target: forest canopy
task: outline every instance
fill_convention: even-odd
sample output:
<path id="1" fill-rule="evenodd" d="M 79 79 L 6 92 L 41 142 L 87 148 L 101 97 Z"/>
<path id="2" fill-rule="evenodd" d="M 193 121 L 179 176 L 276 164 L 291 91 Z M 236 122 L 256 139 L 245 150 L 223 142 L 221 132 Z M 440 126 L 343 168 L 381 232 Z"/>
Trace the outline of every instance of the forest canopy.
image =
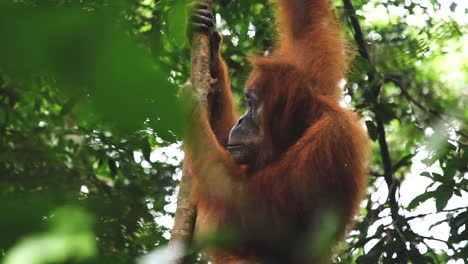
<path id="1" fill-rule="evenodd" d="M 182 169 L 183 155 L 181 150 L 184 128 L 181 103 L 178 99 L 179 89 L 190 77 L 190 50 L 186 34 L 187 0 L 0 0 L 0 212 L 0 259 L 5 263 L 133 263 L 154 250 L 162 249 L 168 241 L 176 205 L 175 201 Z M 332 0 L 354 56 L 347 79 L 343 81 L 343 105 L 359 113 L 372 141 L 372 159 L 369 165 L 369 186 L 353 231 L 336 250 L 335 263 L 461 263 L 468 258 L 468 48 L 468 2 L 461 0 Z M 275 45 L 274 10 L 267 0 L 214 0 L 217 26 L 224 38 L 222 51 L 229 67 L 235 99 L 240 104 L 245 81 L 251 67 L 247 55 L 271 50 Z M 153 261 L 162 256 L 155 254 Z"/>

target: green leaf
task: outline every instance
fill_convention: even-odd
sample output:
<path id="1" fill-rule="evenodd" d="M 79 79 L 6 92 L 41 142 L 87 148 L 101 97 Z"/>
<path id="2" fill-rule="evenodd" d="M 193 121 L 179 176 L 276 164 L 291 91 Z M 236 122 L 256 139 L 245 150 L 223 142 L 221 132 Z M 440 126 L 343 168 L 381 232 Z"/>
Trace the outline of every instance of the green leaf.
<path id="1" fill-rule="evenodd" d="M 437 173 L 432 173 L 433 180 L 439 182 L 446 182 L 444 177 L 441 174 Z"/>
<path id="2" fill-rule="evenodd" d="M 442 137 L 438 135 L 437 136 L 433 136 L 429 139 L 429 143 L 428 143 L 431 148 L 435 150 L 433 154 L 430 158 L 425 159 L 424 162 L 427 165 L 431 165 L 435 163 L 437 161 L 441 159 L 446 157 L 450 151 L 452 151 L 456 150 L 455 146 L 448 142 Z"/>
<path id="3" fill-rule="evenodd" d="M 375 111 L 374 111 L 377 117 L 381 119 L 384 124 L 386 124 L 388 123 L 395 118 L 396 118 L 395 109 L 399 108 L 394 104 L 392 103 L 383 103 L 385 104 L 380 104 L 376 106 Z"/>
<path id="4" fill-rule="evenodd" d="M 376 141 L 378 137 L 377 130 L 376 126 L 373 121 L 368 120 L 368 121 L 365 122 L 367 129 L 368 133 L 370 137 L 373 141 Z"/>
<path id="5" fill-rule="evenodd" d="M 187 2 L 189 1 L 183 0 L 175 0 L 173 5 L 169 11 L 167 20 L 168 26 L 168 39 L 176 48 L 180 49 L 185 47 L 185 43 L 187 43 L 186 39 L 187 25 L 187 15 L 188 17 L 187 8 Z"/>
<path id="6" fill-rule="evenodd" d="M 432 178 L 431 174 L 428 172 L 423 172 L 419 175 L 421 176 L 428 177 L 428 178 Z"/>
<path id="7" fill-rule="evenodd" d="M 401 168 L 405 166 L 408 166 L 412 164 L 412 158 L 416 155 L 414 154 L 408 154 L 402 158 L 392 167 L 392 171 L 395 172 L 399 170 Z"/>
<path id="8" fill-rule="evenodd" d="M 144 137 L 142 140 L 142 153 L 145 160 L 150 161 L 151 149 L 151 147 L 149 141 L 147 137 Z"/>
<path id="9" fill-rule="evenodd" d="M 104 181 L 106 180 L 110 180 L 112 179 L 111 174 L 111 170 L 108 163 L 103 162 L 103 160 L 99 160 L 101 161 L 97 162 L 97 168 L 95 172 L 97 178 Z"/>
<path id="10" fill-rule="evenodd" d="M 382 238 L 367 254 L 360 256 L 357 258 L 356 263 L 361 264 L 367 264 L 378 263 L 378 261 L 383 252 L 384 241 Z"/>
<path id="11" fill-rule="evenodd" d="M 113 178 L 116 174 L 117 172 L 117 166 L 115 160 L 114 160 L 111 158 L 109 158 L 108 161 L 108 165 L 110 172 L 110 174 Z"/>
<path id="12" fill-rule="evenodd" d="M 444 167 L 443 165 L 444 178 L 449 179 L 453 179 L 454 175 L 455 176 L 457 169 L 459 166 L 458 160 L 455 158 L 452 157 L 448 159 L 445 165 Z"/>
<path id="13" fill-rule="evenodd" d="M 433 192 L 426 192 L 416 197 L 411 201 L 407 207 L 408 210 L 411 210 L 415 208 L 427 200 L 434 197 L 435 193 Z"/>
<path id="14" fill-rule="evenodd" d="M 450 198 L 452 197 L 453 193 L 453 186 L 449 186 L 445 184 L 442 184 L 436 189 L 435 193 L 436 203 L 436 207 L 437 211 L 442 211 L 446 206 Z"/>

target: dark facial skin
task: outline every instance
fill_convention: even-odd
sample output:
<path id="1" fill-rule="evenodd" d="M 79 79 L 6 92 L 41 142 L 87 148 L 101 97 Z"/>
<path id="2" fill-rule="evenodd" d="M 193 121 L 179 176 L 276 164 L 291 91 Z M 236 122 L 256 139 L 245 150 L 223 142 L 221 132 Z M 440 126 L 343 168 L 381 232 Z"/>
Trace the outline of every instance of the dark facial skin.
<path id="1" fill-rule="evenodd" d="M 242 116 L 240 118 L 237 124 L 231 130 L 228 143 L 228 150 L 237 164 L 251 164 L 255 162 L 258 151 L 258 146 L 262 135 L 261 112 L 261 103 L 256 95 L 253 91 L 249 90 L 245 92 L 245 99 L 247 106 L 247 112 Z"/>

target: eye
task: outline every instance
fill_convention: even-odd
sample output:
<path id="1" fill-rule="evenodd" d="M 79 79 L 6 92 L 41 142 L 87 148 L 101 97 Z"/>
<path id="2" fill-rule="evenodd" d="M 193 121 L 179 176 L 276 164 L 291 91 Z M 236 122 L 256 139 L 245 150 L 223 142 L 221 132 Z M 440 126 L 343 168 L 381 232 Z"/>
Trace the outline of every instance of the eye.
<path id="1" fill-rule="evenodd" d="M 244 104 L 249 107 L 252 107 L 252 100 L 248 94 L 246 94 L 244 100 Z"/>

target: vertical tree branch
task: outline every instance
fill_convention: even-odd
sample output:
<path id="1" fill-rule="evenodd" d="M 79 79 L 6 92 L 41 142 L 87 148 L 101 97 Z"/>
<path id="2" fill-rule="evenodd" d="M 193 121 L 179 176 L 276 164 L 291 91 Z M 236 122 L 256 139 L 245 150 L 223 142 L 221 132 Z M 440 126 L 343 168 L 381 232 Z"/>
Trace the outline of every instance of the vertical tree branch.
<path id="1" fill-rule="evenodd" d="M 181 180 L 179 184 L 179 190 L 177 200 L 177 209 L 175 214 L 174 225 L 172 229 L 171 237 L 168 245 L 176 250 L 180 250 L 180 247 L 184 247 L 188 246 L 191 242 L 195 225 L 196 217 L 196 207 L 194 201 L 192 201 L 191 196 L 192 174 L 188 166 L 184 165 L 183 172 Z M 182 259 L 176 263 L 183 263 Z"/>
<path id="2" fill-rule="evenodd" d="M 181 245 L 185 247 L 191 244 L 196 221 L 197 212 L 195 203 L 192 199 L 191 193 L 192 187 L 192 172 L 187 164 L 184 164 L 183 175 L 179 187 L 179 189 L 176 214 L 171 238 L 169 242 L 169 246 L 180 247 Z M 208 35 L 196 32 L 194 32 L 193 36 L 191 53 L 192 65 L 191 81 L 195 96 L 201 100 L 206 100 L 210 87 L 211 76 L 210 75 L 210 40 Z M 185 263 L 189 260 L 181 258 L 177 263 Z M 211 1 L 203 1 L 211 6 Z"/>
<path id="3" fill-rule="evenodd" d="M 392 167 L 392 162 L 389 151 L 384 123 L 381 118 L 376 114 L 375 120 L 377 124 L 378 141 L 382 158 L 382 163 L 384 171 L 384 177 L 389 190 L 387 202 L 390 208 L 391 216 L 396 233 L 400 236 L 402 241 L 406 242 L 407 240 L 404 233 L 413 233 L 410 226 L 405 218 L 400 215 L 399 211 L 399 207 L 397 199 L 397 193 L 399 182 L 394 177 Z M 359 21 L 356 17 L 356 12 L 351 0 L 343 0 L 344 5 L 350 25 L 353 28 L 355 41 L 358 45 L 360 55 L 368 62 L 371 67 L 368 73 L 368 80 L 372 87 L 371 88 L 374 94 L 374 100 L 372 103 L 377 107 L 380 103 L 380 95 L 383 84 L 377 80 L 378 74 L 371 60 Z M 410 245 L 411 250 L 418 251 L 412 243 Z M 407 255 L 403 254 L 397 257 L 407 259 Z M 403 251 L 407 250 L 404 246 Z"/>
<path id="4" fill-rule="evenodd" d="M 385 128 L 384 124 L 380 117 L 377 114 L 375 118 L 377 125 L 377 129 L 378 139 L 384 172 L 384 177 L 389 190 L 388 198 L 391 211 L 392 219 L 396 222 L 399 218 L 399 214 L 398 212 L 399 208 L 396 199 L 397 183 L 393 177 L 392 164 L 387 142 Z M 371 88 L 374 93 L 375 102 L 373 102 L 377 107 L 380 103 L 379 96 L 382 84 L 376 80 L 376 72 L 371 60 L 363 34 L 362 29 L 356 16 L 356 12 L 351 0 L 343 0 L 345 10 L 349 19 L 349 22 L 354 32 L 354 38 L 358 46 L 359 54 L 368 62 L 371 67 L 368 73 L 368 80 L 371 85 L 375 85 Z"/>

